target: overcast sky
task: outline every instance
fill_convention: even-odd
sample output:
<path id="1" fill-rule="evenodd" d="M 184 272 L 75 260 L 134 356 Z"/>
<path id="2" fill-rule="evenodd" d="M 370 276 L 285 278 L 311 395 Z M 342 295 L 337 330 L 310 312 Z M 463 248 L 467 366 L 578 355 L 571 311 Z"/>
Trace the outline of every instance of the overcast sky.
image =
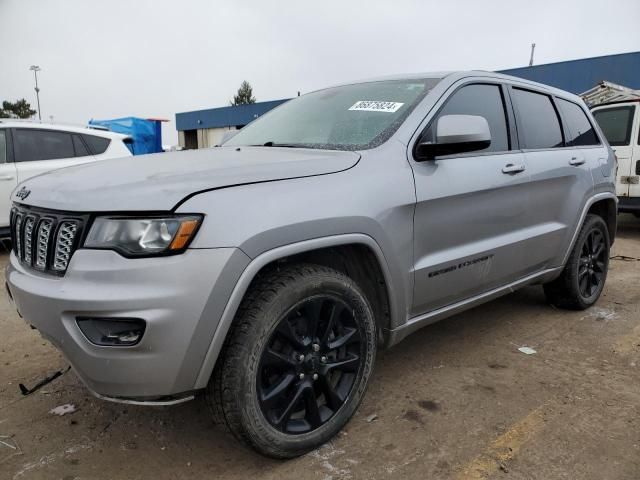
<path id="1" fill-rule="evenodd" d="M 445 1 L 377 0 L 281 0 L 229 1 L 193 0 L 0 0 L 0 100 L 24 98 L 36 105 L 32 73 L 28 69 L 33 63 L 43 68 L 39 75 L 43 120 L 70 123 L 85 123 L 91 118 L 101 119 L 125 116 L 164 117 L 171 121 L 164 126 L 164 144 L 176 144 L 175 113 L 227 105 L 243 79 L 251 82 L 258 101 L 284 98 L 342 81 L 397 73 L 463 69 L 494 70 L 527 65 L 531 42 L 536 42 L 535 64 L 640 50 L 640 0 L 449 0 Z"/>

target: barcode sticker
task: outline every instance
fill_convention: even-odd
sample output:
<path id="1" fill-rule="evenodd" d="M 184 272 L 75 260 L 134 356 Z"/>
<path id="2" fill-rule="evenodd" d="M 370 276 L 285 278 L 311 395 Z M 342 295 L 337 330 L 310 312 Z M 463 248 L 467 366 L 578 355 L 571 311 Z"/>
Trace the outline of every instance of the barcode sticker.
<path id="1" fill-rule="evenodd" d="M 359 101 L 349 108 L 350 111 L 361 111 L 382 112 L 393 113 L 399 110 L 404 104 L 404 103 L 384 101 L 376 101 L 362 100 L 364 101 Z"/>

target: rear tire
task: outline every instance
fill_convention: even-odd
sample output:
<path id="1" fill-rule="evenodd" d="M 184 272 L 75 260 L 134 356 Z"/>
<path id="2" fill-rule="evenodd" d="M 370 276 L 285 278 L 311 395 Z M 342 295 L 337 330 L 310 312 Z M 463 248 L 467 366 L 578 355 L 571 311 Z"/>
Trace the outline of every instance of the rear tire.
<path id="1" fill-rule="evenodd" d="M 277 458 L 296 457 L 317 448 L 337 434 L 353 415 L 364 395 L 374 362 L 376 350 L 376 326 L 369 302 L 354 281 L 340 272 L 323 266 L 299 263 L 264 275 L 252 284 L 240 307 L 207 389 L 207 400 L 215 419 L 224 424 L 237 439 L 265 455 Z"/>
<path id="2" fill-rule="evenodd" d="M 577 310 L 583 310 L 595 304 L 603 290 L 608 270 L 610 246 L 610 239 L 606 223 L 600 216 L 589 214 L 586 218 L 567 262 L 560 276 L 555 280 L 544 285 L 544 290 L 547 300 L 556 307 Z"/>

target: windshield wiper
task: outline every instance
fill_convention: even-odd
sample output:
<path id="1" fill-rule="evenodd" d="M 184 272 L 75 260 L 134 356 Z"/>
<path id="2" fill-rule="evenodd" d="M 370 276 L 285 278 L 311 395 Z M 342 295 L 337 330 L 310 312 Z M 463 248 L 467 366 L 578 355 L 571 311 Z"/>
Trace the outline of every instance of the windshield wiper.
<path id="1" fill-rule="evenodd" d="M 302 145 L 296 144 L 276 143 L 272 141 L 267 141 L 261 146 L 274 147 L 297 148 L 298 148 L 302 147 L 300 146 Z"/>

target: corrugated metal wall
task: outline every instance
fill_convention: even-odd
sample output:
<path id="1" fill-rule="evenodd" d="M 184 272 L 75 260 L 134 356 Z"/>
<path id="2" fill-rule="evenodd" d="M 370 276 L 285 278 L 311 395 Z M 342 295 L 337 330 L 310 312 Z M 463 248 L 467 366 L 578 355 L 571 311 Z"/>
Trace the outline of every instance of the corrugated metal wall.
<path id="1" fill-rule="evenodd" d="M 527 67 L 503 70 L 499 73 L 511 75 L 546 84 L 577 94 L 581 93 L 595 86 L 598 82 L 605 80 L 634 89 L 640 89 L 640 51 L 622 54 L 605 56 Z"/>

